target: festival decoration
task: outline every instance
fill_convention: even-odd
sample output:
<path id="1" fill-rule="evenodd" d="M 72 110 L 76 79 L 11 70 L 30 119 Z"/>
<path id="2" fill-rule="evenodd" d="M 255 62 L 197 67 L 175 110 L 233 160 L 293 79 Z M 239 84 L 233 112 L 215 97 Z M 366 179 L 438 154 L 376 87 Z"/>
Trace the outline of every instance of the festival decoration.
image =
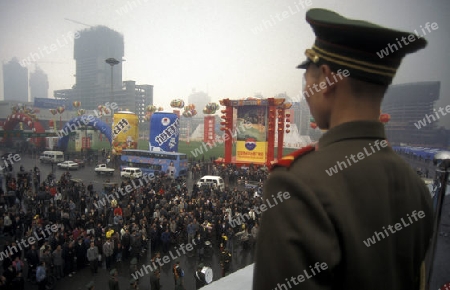
<path id="1" fill-rule="evenodd" d="M 203 110 L 203 113 L 206 114 L 215 114 L 217 110 L 221 109 L 220 108 L 220 105 L 216 103 L 208 103 Z"/>
<path id="2" fill-rule="evenodd" d="M 197 110 L 196 112 L 195 105 L 193 104 L 189 104 L 189 105 L 184 107 L 184 111 L 182 115 L 187 118 L 190 118 L 196 115 L 197 115 Z"/>
<path id="3" fill-rule="evenodd" d="M 183 100 L 179 99 L 175 99 L 170 102 L 170 106 L 173 108 L 179 108 L 179 109 L 183 108 L 185 104 Z"/>

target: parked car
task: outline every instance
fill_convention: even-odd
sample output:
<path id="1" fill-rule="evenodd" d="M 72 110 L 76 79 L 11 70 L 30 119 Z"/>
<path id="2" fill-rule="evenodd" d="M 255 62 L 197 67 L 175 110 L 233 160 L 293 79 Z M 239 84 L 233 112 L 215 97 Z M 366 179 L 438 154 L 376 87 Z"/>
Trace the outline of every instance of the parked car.
<path id="1" fill-rule="evenodd" d="M 85 161 L 82 159 L 74 159 L 73 161 L 78 164 L 80 168 L 84 168 L 85 166 Z"/>
<path id="2" fill-rule="evenodd" d="M 104 174 L 113 175 L 115 170 L 112 168 L 108 168 L 106 164 L 100 164 L 96 166 L 94 170 L 95 171 L 97 175 Z"/>
<path id="3" fill-rule="evenodd" d="M 120 174 L 122 178 L 129 178 L 133 179 L 136 178 L 140 178 L 144 175 L 143 174 L 140 168 L 130 167 L 124 167 L 121 172 Z"/>
<path id="4" fill-rule="evenodd" d="M 61 169 L 76 170 L 80 167 L 79 166 L 76 162 L 72 161 L 65 161 L 60 163 L 59 164 L 58 162 L 57 167 Z"/>
<path id="5" fill-rule="evenodd" d="M 61 151 L 44 151 L 40 157 L 40 159 L 39 157 L 41 163 L 56 163 L 63 162 L 64 160 L 64 153 Z"/>

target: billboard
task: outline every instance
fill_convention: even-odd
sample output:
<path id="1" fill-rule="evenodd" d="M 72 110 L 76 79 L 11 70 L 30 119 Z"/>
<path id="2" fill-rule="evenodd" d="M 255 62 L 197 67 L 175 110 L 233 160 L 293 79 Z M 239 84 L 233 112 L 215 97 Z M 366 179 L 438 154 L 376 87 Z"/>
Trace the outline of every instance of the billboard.
<path id="1" fill-rule="evenodd" d="M 51 109 L 55 108 L 59 106 L 65 106 L 66 111 L 67 110 L 74 110 L 73 103 L 72 101 L 68 100 L 57 99 L 43 98 L 34 98 L 34 107 L 42 109 Z"/>
<path id="2" fill-rule="evenodd" d="M 149 146 L 149 150 L 152 151 L 178 152 L 179 134 L 179 120 L 178 116 L 174 113 L 160 112 L 156 112 L 152 114 L 150 121 Z"/>
<path id="3" fill-rule="evenodd" d="M 258 105 L 246 105 L 237 107 L 236 134 L 237 132 L 236 157 L 236 162 L 265 163 L 267 159 L 267 128 L 266 124 L 267 118 L 267 107 Z"/>
<path id="4" fill-rule="evenodd" d="M 120 111 L 115 113 L 113 118 L 112 133 L 112 140 L 113 154 L 121 155 L 122 149 L 137 149 L 139 132 L 138 131 L 138 125 L 139 123 L 137 115 L 131 112 L 125 111 Z"/>

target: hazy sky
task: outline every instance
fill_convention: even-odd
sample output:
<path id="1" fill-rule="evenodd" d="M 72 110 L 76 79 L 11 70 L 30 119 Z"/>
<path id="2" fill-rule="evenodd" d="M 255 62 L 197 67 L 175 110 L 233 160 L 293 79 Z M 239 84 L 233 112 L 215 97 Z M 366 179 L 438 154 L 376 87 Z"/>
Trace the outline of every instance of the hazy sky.
<path id="1" fill-rule="evenodd" d="M 123 70 L 123 80 L 134 80 L 139 84 L 153 84 L 155 105 L 168 108 L 171 99 L 182 98 L 186 100 L 192 89 L 208 92 L 214 101 L 223 98 L 241 98 L 260 93 L 266 98 L 284 92 L 294 98 L 299 98 L 302 82 L 302 71 L 296 70 L 295 66 L 304 59 L 304 50 L 311 47 L 314 41 L 314 36 L 310 27 L 305 21 L 305 14 L 308 8 L 318 7 L 331 9 L 345 16 L 363 19 L 386 26 L 409 31 L 418 30 L 428 22 L 436 22 L 439 28 L 425 36 L 429 43 L 428 47 L 420 52 L 406 57 L 393 83 L 442 80 L 440 107 L 450 104 L 449 65 L 450 37 L 450 0 L 228 0 L 79 0 L 75 1 L 59 0 L 0 0 L 0 61 L 7 62 L 14 56 L 20 60 L 55 44 L 55 51 L 44 52 L 39 65 L 48 74 L 50 87 L 49 96 L 53 97 L 53 90 L 71 88 L 75 81 L 75 62 L 73 58 L 73 42 L 67 36 L 88 27 L 63 19 L 68 18 L 90 25 L 105 25 L 124 35 L 125 51 Z M 0 99 L 3 99 L 3 75 L 0 69 Z M 34 65 L 29 65 L 29 70 L 34 71 Z M 284 20 L 281 14 L 286 11 Z"/>

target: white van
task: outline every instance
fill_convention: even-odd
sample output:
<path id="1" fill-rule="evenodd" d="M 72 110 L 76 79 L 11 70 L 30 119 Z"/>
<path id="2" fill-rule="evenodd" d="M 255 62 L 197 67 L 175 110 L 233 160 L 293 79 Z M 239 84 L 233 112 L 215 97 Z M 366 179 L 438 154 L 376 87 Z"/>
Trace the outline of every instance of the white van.
<path id="1" fill-rule="evenodd" d="M 61 151 L 45 151 L 41 154 L 40 158 L 40 162 L 43 163 L 59 163 L 64 161 L 64 153 Z"/>
<path id="2" fill-rule="evenodd" d="M 132 178 L 132 179 L 136 178 L 140 178 L 143 176 L 142 172 L 140 168 L 132 167 L 124 167 L 121 171 L 120 176 L 123 178 Z"/>
<path id="3" fill-rule="evenodd" d="M 200 187 L 205 186 L 209 186 L 215 188 L 220 188 L 218 189 L 223 190 L 225 189 L 225 185 L 223 179 L 219 176 L 212 176 L 206 175 L 208 176 L 204 176 L 197 182 L 197 186 Z"/>

